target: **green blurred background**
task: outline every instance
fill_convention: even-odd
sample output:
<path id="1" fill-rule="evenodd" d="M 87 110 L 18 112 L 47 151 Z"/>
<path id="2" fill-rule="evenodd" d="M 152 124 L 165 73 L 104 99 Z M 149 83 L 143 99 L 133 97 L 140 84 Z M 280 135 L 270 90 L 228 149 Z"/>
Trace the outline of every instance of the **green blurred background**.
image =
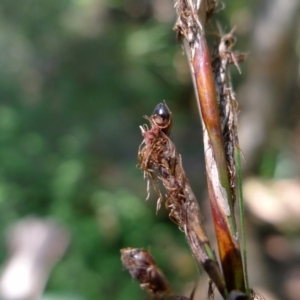
<path id="1" fill-rule="evenodd" d="M 150 250 L 178 292 L 182 291 L 187 283 L 193 283 L 198 272 L 182 234 L 169 219 L 164 209 L 155 215 L 156 196 L 154 192 L 146 203 L 146 183 L 143 179 L 141 171 L 136 168 L 138 147 L 142 140 L 139 125 L 146 123 L 142 116 L 151 114 L 156 104 L 165 99 L 174 115 L 173 138 L 182 156 L 186 171 L 199 199 L 205 198 L 205 179 L 201 139 L 202 133 L 186 60 L 172 30 L 175 20 L 175 16 L 172 1 L 112 0 L 13 0 L 2 0 L 0 7 L 0 169 L 0 256 L 2 263 L 6 253 L 4 239 L 5 228 L 19 219 L 29 215 L 54 218 L 70 230 L 72 239 L 68 250 L 51 274 L 45 293 L 49 295 L 71 297 L 81 299 L 144 299 L 145 295 L 122 267 L 120 260 L 120 247 L 142 247 Z M 217 17 L 228 32 L 239 18 L 251 18 L 253 2 L 235 0 L 226 2 L 226 8 Z M 241 50 L 248 49 L 247 37 L 240 35 L 237 48 Z M 235 86 L 243 79 L 233 70 Z M 208 28 L 212 41 L 216 32 Z M 246 73 L 246 64 L 241 67 Z"/>

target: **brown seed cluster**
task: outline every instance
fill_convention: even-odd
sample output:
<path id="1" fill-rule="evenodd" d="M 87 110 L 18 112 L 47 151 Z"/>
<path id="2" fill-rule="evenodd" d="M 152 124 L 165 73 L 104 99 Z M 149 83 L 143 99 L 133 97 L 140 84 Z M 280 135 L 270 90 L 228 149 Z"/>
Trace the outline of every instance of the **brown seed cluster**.
<path id="1" fill-rule="evenodd" d="M 139 149 L 138 156 L 139 166 L 144 172 L 145 176 L 152 185 L 159 196 L 157 204 L 157 210 L 160 209 L 163 198 L 158 185 L 157 178 L 161 181 L 167 192 L 166 197 L 166 208 L 168 209 L 170 217 L 179 226 L 181 230 L 185 231 L 188 221 L 187 213 L 189 205 L 196 200 L 194 195 L 190 187 L 185 173 L 182 166 L 181 156 L 177 152 L 174 144 L 169 137 L 172 123 L 172 114 L 165 103 L 160 103 L 155 109 L 153 114 L 149 117 L 145 117 L 150 123 L 151 127 L 149 130 L 146 124 L 141 128 L 144 139 Z M 150 184 L 148 182 L 148 197 Z"/>
<path id="2" fill-rule="evenodd" d="M 167 280 L 161 270 L 157 266 L 154 259 L 151 254 L 147 251 L 142 249 L 134 248 L 126 248 L 121 250 L 121 260 L 124 266 L 129 272 L 132 277 L 140 282 L 141 288 L 149 293 L 149 294 L 159 296 L 159 295 L 164 296 L 171 294 L 171 289 Z"/>
<path id="3" fill-rule="evenodd" d="M 164 274 L 158 267 L 152 255 L 147 251 L 143 249 L 135 248 L 125 248 L 121 250 L 121 260 L 123 265 L 129 272 L 132 277 L 133 278 L 140 282 L 140 287 L 144 290 L 150 295 L 152 299 L 159 300 L 192 300 L 192 297 L 189 299 L 183 296 L 174 295 L 174 294 Z"/>

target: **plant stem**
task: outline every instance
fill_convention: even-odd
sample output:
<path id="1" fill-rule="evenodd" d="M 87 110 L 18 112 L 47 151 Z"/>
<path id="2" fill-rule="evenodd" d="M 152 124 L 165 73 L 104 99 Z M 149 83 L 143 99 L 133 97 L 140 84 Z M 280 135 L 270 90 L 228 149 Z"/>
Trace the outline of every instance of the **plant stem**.
<path id="1" fill-rule="evenodd" d="M 211 206 L 218 243 L 219 253 L 227 289 L 228 291 L 237 290 L 245 293 L 245 288 L 242 259 L 238 242 L 232 195 L 230 186 L 224 149 L 223 133 L 221 127 L 216 92 L 209 51 L 207 44 L 203 27 L 205 23 L 206 7 L 207 1 L 194 1 L 179 0 L 175 2 L 178 18 L 175 27 L 178 36 L 182 39 L 192 75 L 202 121 L 203 131 L 204 148 L 208 189 Z"/>

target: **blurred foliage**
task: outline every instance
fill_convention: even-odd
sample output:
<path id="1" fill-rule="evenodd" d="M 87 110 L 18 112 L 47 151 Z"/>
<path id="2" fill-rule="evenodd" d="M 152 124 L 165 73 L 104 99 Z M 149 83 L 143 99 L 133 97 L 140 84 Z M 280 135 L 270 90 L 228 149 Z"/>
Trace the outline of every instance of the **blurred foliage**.
<path id="1" fill-rule="evenodd" d="M 183 236 L 170 221 L 163 210 L 155 216 L 155 194 L 145 205 L 146 187 L 141 172 L 135 168 L 138 145 L 142 140 L 138 126 L 144 122 L 142 115 L 150 114 L 157 103 L 166 99 L 175 116 L 174 137 L 183 158 L 192 182 L 197 182 L 197 192 L 205 185 L 201 157 L 201 132 L 187 66 L 172 29 L 175 19 L 172 1 L 109 0 L 105 1 L 89 0 L 33 0 L 17 1 L 2 0 L 0 8 L 0 67 L 0 223 L 1 227 L 0 236 L 1 262 L 5 258 L 4 229 L 10 224 L 27 215 L 49 216 L 58 220 L 69 228 L 73 240 L 68 251 L 51 276 L 45 293 L 73 299 L 142 299 L 144 295 L 121 266 L 119 249 L 125 247 L 143 247 L 151 250 L 177 290 L 183 288 L 182 282 L 194 281 L 197 272 Z M 220 16 L 229 29 L 228 16 L 245 9 L 246 1 L 232 1 Z"/>

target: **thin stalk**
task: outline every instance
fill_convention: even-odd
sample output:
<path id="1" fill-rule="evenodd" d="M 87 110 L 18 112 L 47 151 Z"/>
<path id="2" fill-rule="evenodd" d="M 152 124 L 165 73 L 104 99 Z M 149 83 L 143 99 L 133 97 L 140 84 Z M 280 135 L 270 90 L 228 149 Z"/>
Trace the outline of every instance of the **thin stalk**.
<path id="1" fill-rule="evenodd" d="M 237 185 L 239 208 L 240 219 L 241 233 L 242 251 L 244 270 L 246 293 L 249 294 L 250 292 L 249 280 L 248 275 L 247 258 L 246 235 L 245 228 L 244 207 L 243 190 L 242 186 L 241 157 L 241 151 L 239 147 L 235 147 L 235 156 L 237 175 Z"/>
<path id="2" fill-rule="evenodd" d="M 234 141 L 234 152 L 236 168 L 237 195 L 239 206 L 240 225 L 241 229 L 241 235 L 242 251 L 244 271 L 246 294 L 250 294 L 251 290 L 250 290 L 248 274 L 247 259 L 247 249 L 244 213 L 245 213 L 244 204 L 243 192 L 242 177 L 241 151 L 239 144 L 237 125 L 238 124 L 237 117 L 237 108 L 236 105 L 233 109 L 233 114 L 234 134 L 235 132 Z M 230 97 L 232 102 L 236 102 L 235 95 L 233 91 L 230 73 L 228 75 L 228 81 Z"/>
<path id="3" fill-rule="evenodd" d="M 212 72 L 211 61 L 203 27 L 206 22 L 207 13 L 208 11 L 206 5 L 212 1 L 177 0 L 175 4 L 178 17 L 175 27 L 178 36 L 183 42 L 190 67 L 194 84 L 203 126 L 203 136 L 208 190 L 217 238 L 220 258 L 228 292 L 238 290 L 245 293 L 245 287 L 243 269 L 243 265 L 239 246 L 233 205 L 234 201 L 228 173 L 228 167 L 225 155 L 224 146 L 223 134 L 221 126 L 213 73 Z"/>

